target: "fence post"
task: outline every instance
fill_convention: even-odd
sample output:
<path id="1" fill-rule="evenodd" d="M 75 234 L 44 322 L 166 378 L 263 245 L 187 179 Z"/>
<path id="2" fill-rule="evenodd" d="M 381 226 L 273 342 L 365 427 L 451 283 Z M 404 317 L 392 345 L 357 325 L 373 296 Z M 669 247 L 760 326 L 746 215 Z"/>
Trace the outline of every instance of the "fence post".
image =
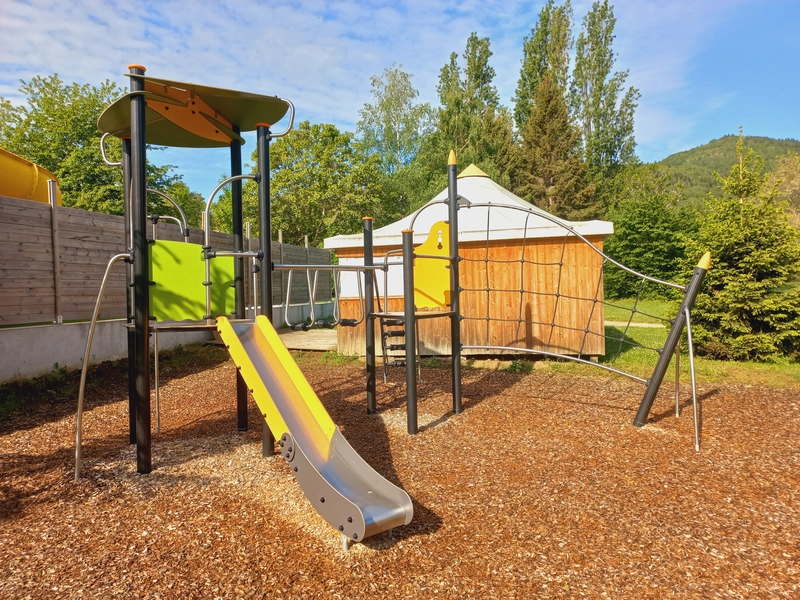
<path id="1" fill-rule="evenodd" d="M 53 279 L 55 324 L 63 324 L 63 317 L 61 307 L 60 251 L 58 225 L 57 188 L 57 180 L 48 180 L 47 185 L 49 202 L 51 210 L 51 230 L 53 257 Z"/>

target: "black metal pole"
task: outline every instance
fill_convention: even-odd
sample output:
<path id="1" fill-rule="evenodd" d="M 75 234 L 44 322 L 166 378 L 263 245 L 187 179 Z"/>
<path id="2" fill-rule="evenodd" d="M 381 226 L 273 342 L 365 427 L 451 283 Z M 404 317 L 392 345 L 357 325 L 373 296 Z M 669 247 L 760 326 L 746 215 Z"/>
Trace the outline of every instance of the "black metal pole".
<path id="1" fill-rule="evenodd" d="M 149 253 L 147 238 L 146 166 L 145 97 L 140 92 L 144 90 L 144 67 L 130 64 L 131 166 L 131 195 L 130 199 L 133 235 L 133 275 L 135 316 L 134 320 L 135 340 L 135 382 L 137 471 L 143 475 L 152 471 L 151 450 L 150 366 L 149 323 Z"/>
<path id="2" fill-rule="evenodd" d="M 647 387 L 633 424 L 638 427 L 642 427 L 646 422 L 656 395 L 665 375 L 672 357 L 679 343 L 686 321 L 686 314 L 693 306 L 707 271 L 710 266 L 711 254 L 707 251 L 698 264 L 686 288 L 685 295 L 664 347 L 661 352 L 653 373 L 647 383 Z"/>
<path id="3" fill-rule="evenodd" d="M 374 272 L 369 269 L 364 271 L 365 283 L 364 289 L 365 297 L 365 326 L 366 348 L 365 352 L 366 364 L 367 414 L 373 414 L 377 412 L 376 401 L 376 363 L 374 302 Z M 363 225 L 364 245 L 364 266 L 369 267 L 374 266 L 373 247 L 373 220 L 371 216 L 362 218 Z"/>
<path id="4" fill-rule="evenodd" d="M 459 276 L 458 235 L 458 205 L 457 182 L 457 164 L 455 152 L 451 150 L 448 159 L 448 196 L 449 218 L 449 234 L 450 240 L 449 251 L 451 259 L 450 268 L 450 283 L 451 299 L 450 308 L 452 312 L 451 319 L 451 343 L 452 377 L 453 411 L 457 414 L 462 413 L 461 380 L 461 344 L 460 333 Z"/>
<path id="5" fill-rule="evenodd" d="M 414 276 L 413 230 L 402 230 L 404 294 L 405 340 L 407 395 L 407 429 L 409 434 L 413 435 L 418 432 L 417 403 L 416 354 L 416 334 L 415 309 Z"/>
<path id="6" fill-rule="evenodd" d="M 135 367 L 136 345 L 136 333 L 132 327 L 126 328 L 127 346 L 128 372 L 129 416 L 129 444 L 136 444 L 136 395 L 135 386 L 136 374 Z M 122 146 L 122 158 L 124 217 L 124 226 L 125 248 L 128 253 L 132 252 L 131 241 L 131 212 L 130 193 L 131 171 L 131 140 L 129 136 L 121 138 Z M 133 267 L 131 263 L 125 263 L 126 279 L 126 322 L 129 326 L 134 323 L 134 309 L 132 300 L 133 274 Z"/>
<path id="7" fill-rule="evenodd" d="M 273 322 L 272 297 L 272 269 L 271 234 L 269 151 L 271 137 L 269 125 L 264 123 L 257 123 L 257 137 L 258 171 L 259 179 L 258 188 L 259 210 L 259 232 L 260 246 L 264 256 L 260 273 L 260 289 L 261 307 L 260 314 L 266 316 L 269 321 Z M 262 456 L 269 456 L 274 454 L 275 439 L 265 419 L 262 425 Z"/>
<path id="8" fill-rule="evenodd" d="M 242 180 L 235 180 L 231 185 L 233 232 L 234 251 L 239 252 L 243 251 L 243 217 L 242 194 Z M 244 257 L 236 257 L 234 259 L 235 319 L 245 319 Z M 237 429 L 245 432 L 248 428 L 248 414 L 247 395 L 248 389 L 240 371 L 237 370 L 236 382 L 237 400 Z M 237 176 L 242 174 L 241 144 L 237 139 L 230 142 L 231 176 Z M 232 129 L 239 134 L 239 128 L 235 125 Z"/>

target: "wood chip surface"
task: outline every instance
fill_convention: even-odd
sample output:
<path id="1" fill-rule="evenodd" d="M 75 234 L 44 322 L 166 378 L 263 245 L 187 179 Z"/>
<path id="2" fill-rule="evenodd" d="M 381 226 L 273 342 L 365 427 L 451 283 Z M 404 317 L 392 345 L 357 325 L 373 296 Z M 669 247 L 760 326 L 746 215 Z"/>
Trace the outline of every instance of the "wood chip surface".
<path id="1" fill-rule="evenodd" d="M 419 434 L 406 434 L 404 370 L 393 369 L 391 382 L 378 384 L 379 415 L 366 415 L 363 366 L 303 363 L 303 371 L 347 439 L 375 469 L 412 495 L 415 513 L 411 524 L 342 550 L 340 536 L 313 511 L 281 457 L 262 458 L 259 414 L 251 399 L 249 432 L 236 430 L 235 366 L 226 361 L 203 370 L 189 366 L 162 372 L 161 434 L 153 433 L 153 472 L 136 474 L 135 447 L 128 444 L 127 382 L 89 391 L 84 419 L 83 479 L 74 484 L 75 406 L 47 406 L 0 426 L 0 598 L 475 598 L 800 598 L 800 390 L 701 383 L 702 449 L 694 451 L 689 386 L 682 388 L 682 416 L 675 419 L 673 391 L 665 384 L 643 429 L 631 426 L 644 387 L 614 376 L 576 376 L 540 369 L 528 374 L 465 369 L 463 379 L 464 413 L 452 415 L 451 384 L 447 370 L 425 369 L 419 391 Z"/>

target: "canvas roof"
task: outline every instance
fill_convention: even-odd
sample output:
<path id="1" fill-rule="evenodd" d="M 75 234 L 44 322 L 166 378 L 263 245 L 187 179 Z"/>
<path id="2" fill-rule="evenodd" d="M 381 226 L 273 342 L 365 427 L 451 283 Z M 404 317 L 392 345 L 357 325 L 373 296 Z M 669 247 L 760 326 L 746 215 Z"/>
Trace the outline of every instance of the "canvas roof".
<path id="1" fill-rule="evenodd" d="M 533 238 L 564 237 L 566 231 L 554 221 L 555 217 L 523 200 L 493 181 L 482 171 L 474 165 L 469 165 L 458 177 L 458 194 L 472 203 L 519 206 L 532 211 L 530 216 L 519 210 L 508 208 L 494 208 L 478 207 L 466 209 L 462 207 L 458 212 L 459 242 L 487 241 L 487 219 L 490 240 Z M 400 246 L 402 242 L 402 230 L 414 228 L 414 243 L 421 243 L 427 238 L 431 228 L 436 222 L 448 220 L 448 205 L 442 201 L 447 199 L 449 190 L 445 189 L 417 212 L 389 225 L 373 230 L 373 246 Z M 607 236 L 613 234 L 613 223 L 599 220 L 576 222 L 560 220 L 584 236 Z M 333 250 L 342 248 L 363 247 L 363 234 L 340 235 L 324 239 L 324 248 Z"/>

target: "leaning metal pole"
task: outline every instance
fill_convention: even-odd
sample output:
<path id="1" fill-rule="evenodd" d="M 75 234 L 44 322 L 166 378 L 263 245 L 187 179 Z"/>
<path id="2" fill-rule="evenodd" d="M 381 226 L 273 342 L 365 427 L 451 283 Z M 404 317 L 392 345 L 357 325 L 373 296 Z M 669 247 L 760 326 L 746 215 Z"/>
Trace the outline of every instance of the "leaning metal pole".
<path id="1" fill-rule="evenodd" d="M 653 373 L 647 383 L 647 387 L 633 424 L 638 427 L 642 427 L 646 422 L 656 395 L 665 375 L 673 354 L 679 343 L 684 328 L 687 322 L 686 317 L 693 306 L 702 284 L 704 278 L 710 266 L 711 256 L 710 252 L 706 252 L 699 262 L 685 290 L 685 294 L 679 310 L 671 329 L 664 347 L 661 352 Z"/>
<path id="2" fill-rule="evenodd" d="M 258 188 L 259 216 L 259 235 L 260 245 L 263 255 L 262 266 L 260 270 L 260 290 L 261 305 L 260 314 L 266 316 L 269 321 L 273 322 L 273 309 L 271 234 L 271 226 L 269 148 L 271 137 L 269 125 L 265 123 L 257 123 L 257 147 L 259 183 Z M 275 453 L 274 449 L 275 439 L 264 417 L 262 425 L 262 456 L 269 456 Z"/>
<path id="3" fill-rule="evenodd" d="M 367 397 L 367 414 L 373 414 L 377 412 L 376 401 L 376 363 L 374 300 L 374 272 L 370 269 L 364 269 L 365 283 L 365 338 L 366 379 Z M 372 267 L 374 263 L 373 250 L 373 217 L 363 217 L 364 267 Z M 361 278 L 361 273 L 356 273 L 357 277 Z"/>
<path id="4" fill-rule="evenodd" d="M 450 259 L 450 287 L 451 299 L 450 308 L 452 312 L 451 319 L 451 342 L 453 410 L 457 414 L 462 413 L 461 384 L 461 348 L 460 325 L 459 288 L 458 224 L 457 164 L 455 152 L 451 150 L 448 159 L 448 196 L 450 243 L 449 249 Z"/>
<path id="5" fill-rule="evenodd" d="M 143 77 L 145 70 L 141 65 L 130 65 L 131 167 L 131 188 L 130 203 L 132 214 L 134 311 L 135 351 L 134 369 L 135 381 L 137 471 L 143 475 L 152 471 L 151 448 L 150 364 L 149 323 L 149 250 L 147 239 L 146 168 L 145 103 Z"/>

